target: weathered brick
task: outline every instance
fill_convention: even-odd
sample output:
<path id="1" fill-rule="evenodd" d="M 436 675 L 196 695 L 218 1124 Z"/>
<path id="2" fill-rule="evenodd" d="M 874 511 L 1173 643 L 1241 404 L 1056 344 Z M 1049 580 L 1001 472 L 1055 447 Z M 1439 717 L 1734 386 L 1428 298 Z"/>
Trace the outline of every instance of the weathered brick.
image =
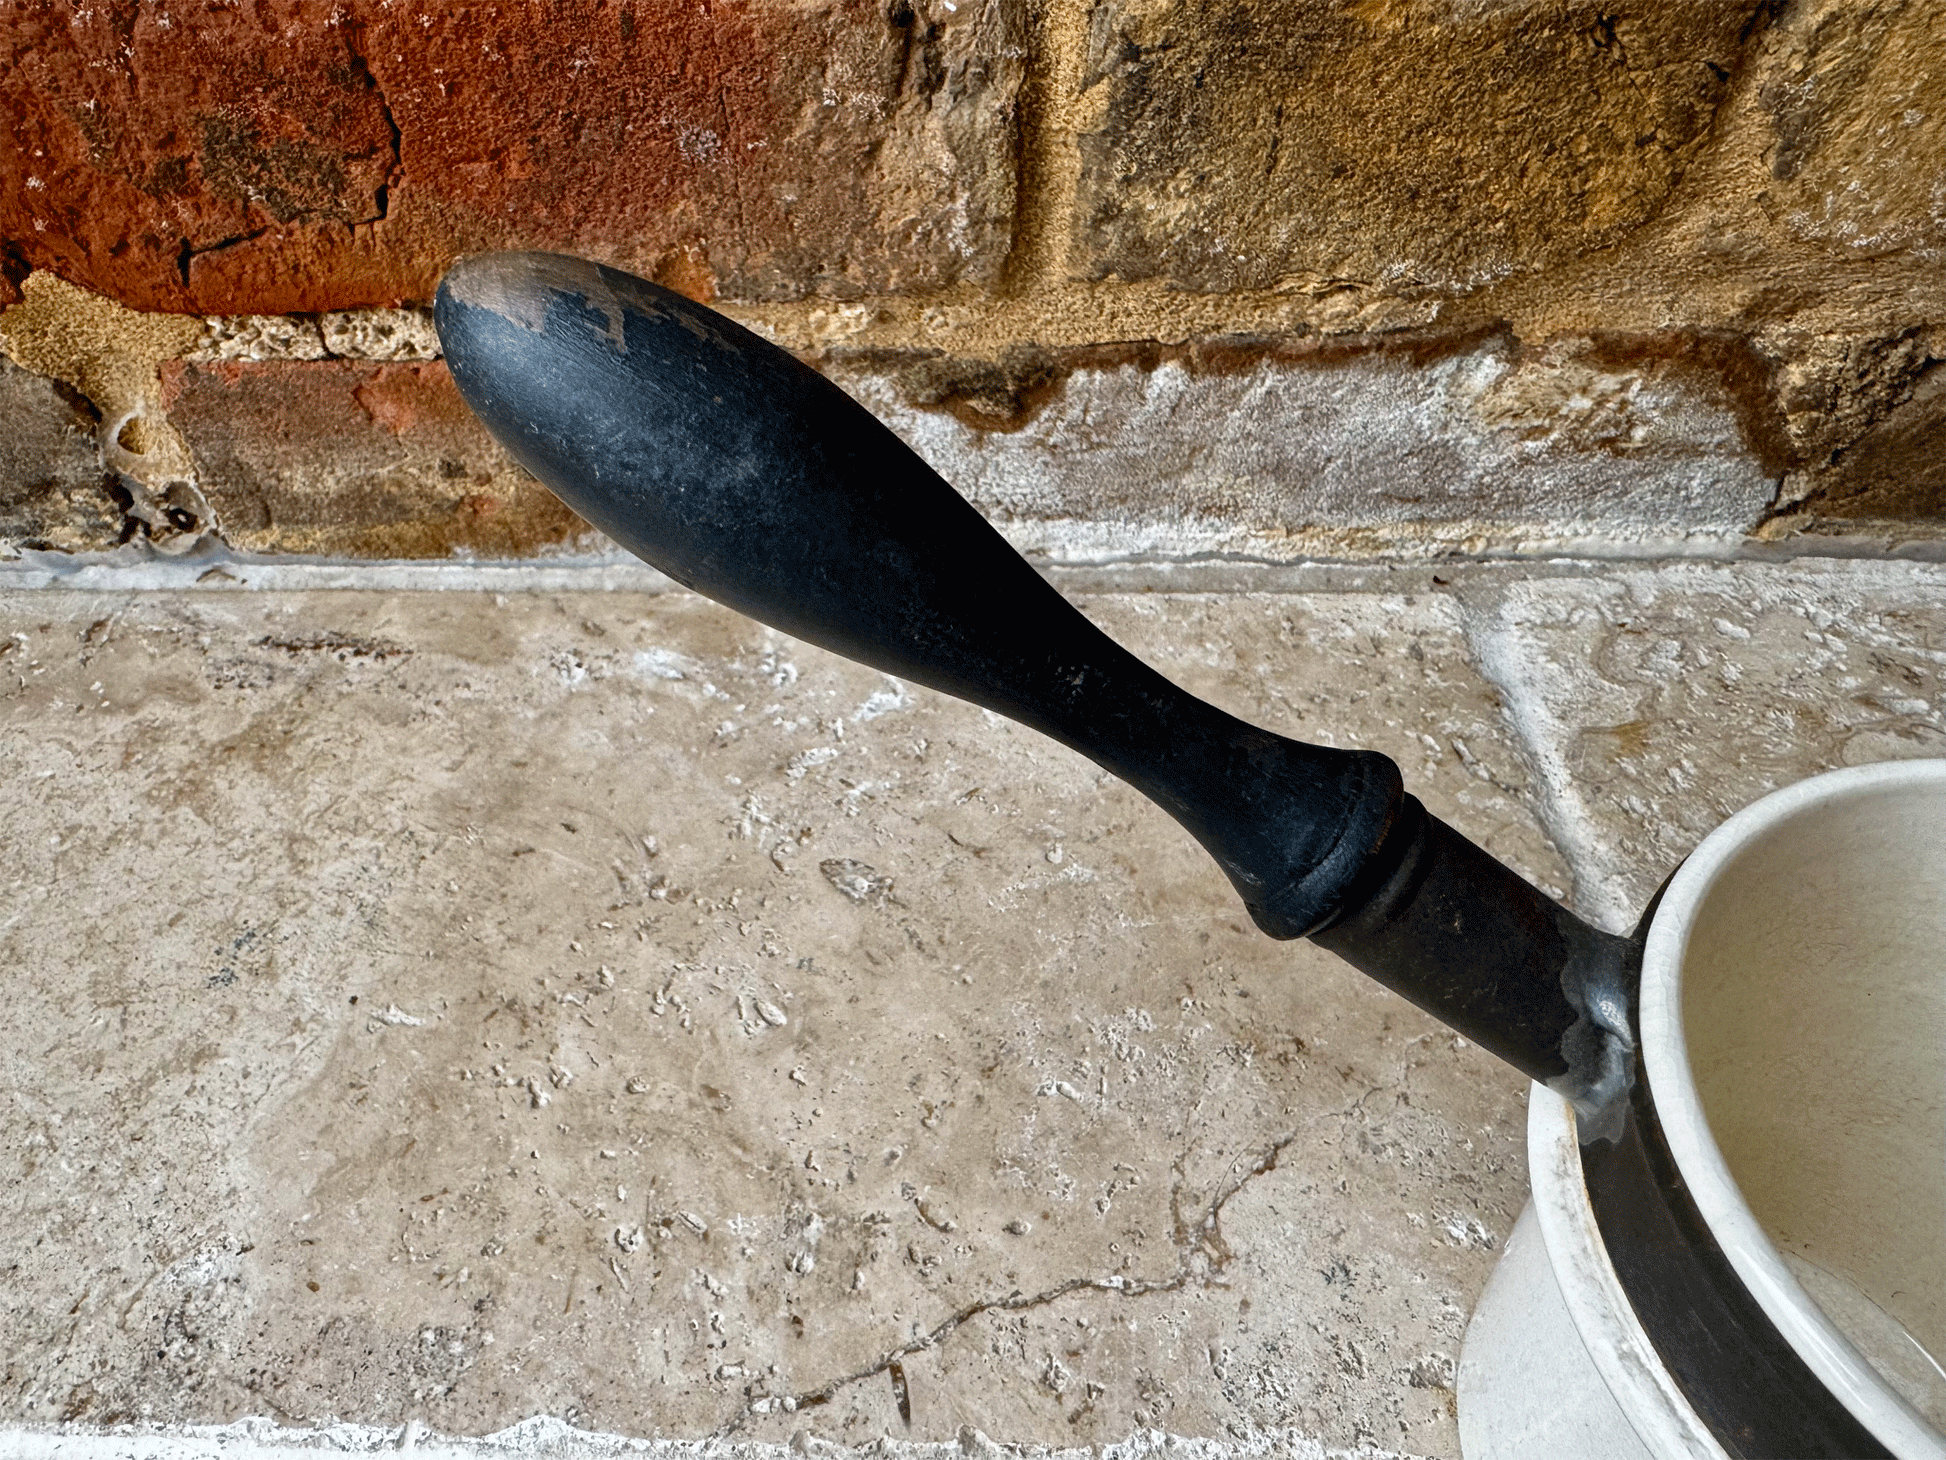
<path id="1" fill-rule="evenodd" d="M 1793 7 L 1779 30 L 1758 95 L 1771 129 L 1764 203 L 1789 236 L 1830 248 L 1844 258 L 1875 258 L 1908 250 L 1937 263 L 1946 255 L 1946 78 L 1946 16 L 1934 5 L 1919 3 L 1858 4 L 1829 1 Z"/>
<path id="2" fill-rule="evenodd" d="M 1764 393 L 1761 368 L 1735 340 L 1674 335 L 1616 336 L 1530 348 L 1503 332 L 1471 338 L 1393 333 L 1376 339 L 1298 342 L 1270 350 L 1239 345 L 1143 346 L 1045 359 L 1015 387 L 975 378 L 955 392 L 920 360 L 891 373 L 839 368 L 838 378 L 1021 546 L 1057 561 L 1145 555 L 1258 559 L 1465 552 L 1574 540 L 1665 544 L 1680 539 L 1730 541 L 1754 527 L 1773 500 L 1784 444 Z"/>
<path id="3" fill-rule="evenodd" d="M 83 400 L 57 383 L 0 357 L 0 516 L 0 552 L 29 548 L 87 551 L 113 548 L 121 535 L 125 515 L 113 492 L 112 478 L 104 471 L 95 439 L 96 416 Z"/>
<path id="4" fill-rule="evenodd" d="M 1585 0 L 1467 6 L 1298 0 L 1106 0 L 1093 13 L 1086 88 L 1103 87 L 1100 124 L 1080 138 L 1083 162 L 1071 267 L 1084 277 L 1161 278 L 1195 290 L 1263 289 L 1291 279 L 1307 284 L 1460 291 L 1609 245 L 1655 214 L 1706 137 L 1755 7 L 1686 0 L 1616 6 Z"/>
<path id="5" fill-rule="evenodd" d="M 1946 511 L 1946 364 L 1934 364 L 1919 380 L 1911 395 L 1807 478 L 1813 485 L 1794 517 L 1848 522 L 1862 520 L 1930 523 L 1934 532 Z"/>
<path id="6" fill-rule="evenodd" d="M 251 6 L 194 8 L 11 0 L 0 38 L 0 102 L 21 145 L 0 155 L 0 233 L 28 262 L 140 307 L 230 314 L 311 311 L 426 299 L 456 253 L 513 245 L 576 249 L 704 291 L 763 299 L 932 287 L 996 274 L 1011 239 L 1021 0 L 758 2 L 705 7 L 652 0 L 595 8 L 562 0 L 438 6 L 378 0 L 268 0 Z"/>
<path id="7" fill-rule="evenodd" d="M 231 546 L 248 551 L 405 558 L 441 557 L 463 552 L 489 557 L 525 554 L 576 538 L 589 529 L 507 457 L 467 411 L 443 363 L 319 362 L 171 363 L 163 372 L 163 406 L 191 449 L 199 487 L 214 516 L 213 526 Z"/>

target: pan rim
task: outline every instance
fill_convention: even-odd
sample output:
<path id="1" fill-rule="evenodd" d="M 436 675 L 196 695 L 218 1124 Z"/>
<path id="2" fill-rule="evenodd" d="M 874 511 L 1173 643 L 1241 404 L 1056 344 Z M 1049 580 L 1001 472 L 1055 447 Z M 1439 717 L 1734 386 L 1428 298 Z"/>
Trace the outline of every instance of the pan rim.
<path id="1" fill-rule="evenodd" d="M 1738 1188 L 1705 1118 L 1682 1024 L 1682 966 L 1697 915 L 1712 889 L 1738 856 L 1766 832 L 1816 807 L 1886 790 L 1946 786 L 1946 759 L 1915 759 L 1833 770 L 1775 791 L 1735 814 L 1708 835 L 1671 879 L 1649 926 L 1642 962 L 1639 1013 L 1644 1065 L 1665 1140 L 1698 1210 L 1744 1286 L 1792 1348 L 1846 1410 L 1904 1460 L 1946 1460 L 1946 1440 L 1888 1383 L 1810 1298 L 1790 1272 Z"/>

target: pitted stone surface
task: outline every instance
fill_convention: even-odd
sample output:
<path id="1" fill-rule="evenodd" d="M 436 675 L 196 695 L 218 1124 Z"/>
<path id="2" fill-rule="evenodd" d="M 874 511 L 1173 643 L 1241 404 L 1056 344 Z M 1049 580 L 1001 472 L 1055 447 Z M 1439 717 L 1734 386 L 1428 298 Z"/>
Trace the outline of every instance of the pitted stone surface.
<path id="1" fill-rule="evenodd" d="M 629 1434 L 952 1438 L 965 1423 L 1022 1443 L 1082 1445 L 1152 1428 L 1218 1437 L 1285 1430 L 1329 1442 L 1452 1454 L 1451 1367 L 1467 1311 L 1522 1200 L 1521 1081 L 1322 953 L 1255 934 L 1214 865 L 1160 814 L 1079 759 L 983 713 L 833 660 L 684 595 L 49 594 L 4 600 L 5 796 L 16 859 L 7 904 L 5 1267 L 8 1419 L 352 1419 L 481 1434 L 537 1412 Z M 1551 885 L 1566 875 L 1523 805 L 1521 760 L 1464 648 L 1453 601 L 1433 594 L 1090 600 L 1109 629 L 1193 687 L 1274 728 L 1390 750 L 1436 809 Z"/>
<path id="2" fill-rule="evenodd" d="M 1824 0 L 1796 10 L 1757 96 L 1775 138 L 1767 156 L 1772 205 L 1788 233 L 1824 246 L 1837 258 L 1873 258 L 1905 252 L 1935 262 L 1946 256 L 1946 215 L 1938 188 L 1939 166 L 1946 161 L 1946 114 L 1931 101 L 1927 74 L 1946 43 L 1946 22 L 1933 7 L 1906 2 L 1858 8 Z"/>
<path id="3" fill-rule="evenodd" d="M 324 1421 L 481 1435 L 539 1414 L 618 1434 L 815 1446 L 822 1440 L 1083 1447 L 1146 1435 L 1204 1437 L 1237 1453 L 1457 1456 L 1450 1383 L 1464 1321 L 1524 1197 L 1520 1081 L 1321 952 L 1256 936 L 1217 871 L 1162 815 L 1083 761 L 989 715 L 834 660 L 680 593 L 37 592 L 0 596 L 0 767 L 14 860 L 0 920 L 5 1173 L 0 1208 L 8 1352 L 0 1423 Z M 1434 810 L 1582 909 L 1622 925 L 1710 825 L 1768 788 L 1833 765 L 1940 751 L 1946 600 L 1937 567 L 1890 563 L 1455 566 L 1349 574 L 1305 592 L 1093 595 L 1085 610 L 1189 688 L 1275 730 L 1390 752 Z"/>
<path id="4" fill-rule="evenodd" d="M 1699 840 L 1725 818 L 1767 792 L 1824 770 L 1879 761 L 1946 754 L 1946 571 L 1934 564 L 1805 561 L 1775 565 L 1690 563 L 1515 581 L 1481 595 L 1473 642 L 1520 725 L 1546 793 L 1543 817 L 1575 869 L 1579 902 L 1617 928 L 1632 926 L 1656 889 Z"/>

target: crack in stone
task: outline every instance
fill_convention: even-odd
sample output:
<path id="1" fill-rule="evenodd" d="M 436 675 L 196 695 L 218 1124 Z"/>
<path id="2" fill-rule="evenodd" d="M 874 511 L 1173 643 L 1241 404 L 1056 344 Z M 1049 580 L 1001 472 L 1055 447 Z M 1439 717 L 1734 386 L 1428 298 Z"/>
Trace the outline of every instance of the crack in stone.
<path id="1" fill-rule="evenodd" d="M 384 221 L 389 217 L 392 190 L 403 175 L 402 131 L 396 120 L 384 88 L 361 48 L 363 25 L 347 31 L 347 49 L 350 60 L 369 85 L 383 121 L 388 130 L 392 159 L 384 181 L 375 189 L 374 200 L 378 210 L 374 217 L 358 221 L 353 227 L 367 226 Z"/>
<path id="2" fill-rule="evenodd" d="M 1063 125 L 1063 99 L 1077 95 L 1082 70 L 1081 43 L 1064 35 L 1074 22 L 1051 7 L 1030 7 L 1021 25 L 1025 64 L 1015 104 L 1011 139 L 1015 172 L 1010 241 L 997 275 L 1002 292 L 1019 297 L 1039 287 L 1057 287 L 1064 282 L 1063 268 L 1070 245 L 1064 201 L 1079 170 L 1078 154 L 1070 159 L 1061 149 L 1072 149 L 1071 135 Z"/>
<path id="3" fill-rule="evenodd" d="M 1749 531 L 1752 537 L 1759 536 L 1771 525 L 1793 517 L 1806 515 L 1810 494 L 1787 496 L 1791 488 L 1792 473 L 1778 474 L 1773 484 L 1773 496 Z"/>
<path id="4" fill-rule="evenodd" d="M 1252 1181 L 1275 1170 L 1284 1151 L 1299 1138 L 1295 1130 L 1273 1140 L 1261 1157 L 1210 1202 L 1194 1225 L 1183 1221 L 1179 1201 L 1187 1152 L 1172 1163 L 1177 1179 L 1171 1194 L 1173 1237 L 1178 1250 L 1175 1273 L 1163 1278 L 1126 1278 L 1116 1274 L 1070 1278 L 1029 1296 L 1017 1290 L 1003 1297 L 975 1301 L 949 1315 L 927 1332 L 883 1353 L 871 1364 L 791 1396 L 763 1396 L 750 1399 L 743 1412 L 718 1429 L 716 1438 L 731 1438 L 753 1420 L 775 1413 L 791 1413 L 829 1403 L 840 1390 L 890 1372 L 906 1358 L 940 1347 L 957 1329 L 986 1314 L 1021 1312 L 1047 1306 L 1077 1292 L 1105 1292 L 1129 1299 L 1179 1291 L 1195 1282 L 1205 1283 L 1228 1266 L 1236 1254 L 1221 1234 L 1222 1209 Z M 1207 1256 L 1205 1265 L 1196 1262 L 1199 1255 Z"/>
<path id="5" fill-rule="evenodd" d="M 349 221 L 352 230 L 385 221 L 389 216 L 393 190 L 403 174 L 402 131 L 396 120 L 385 90 L 359 46 L 357 31 L 351 31 L 347 38 L 347 51 L 351 65 L 369 86 L 388 132 L 391 159 L 384 181 L 374 189 L 375 215 Z M 185 290 L 190 289 L 192 265 L 197 258 L 254 241 L 275 231 L 275 225 L 266 226 L 229 236 L 207 245 L 196 245 L 186 235 L 180 242 L 176 262 L 178 276 Z"/>
<path id="6" fill-rule="evenodd" d="M 187 236 L 182 239 L 177 260 L 178 272 L 183 286 L 189 289 L 191 268 L 195 260 L 205 255 L 229 249 L 258 239 L 273 231 L 273 225 L 266 225 L 249 231 L 226 237 L 210 244 L 197 246 Z"/>

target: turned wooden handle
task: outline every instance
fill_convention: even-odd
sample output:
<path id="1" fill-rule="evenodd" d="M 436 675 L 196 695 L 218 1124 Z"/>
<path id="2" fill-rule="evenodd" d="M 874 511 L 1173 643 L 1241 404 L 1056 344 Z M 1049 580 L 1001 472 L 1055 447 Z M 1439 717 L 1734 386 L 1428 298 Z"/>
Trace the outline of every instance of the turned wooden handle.
<path id="1" fill-rule="evenodd" d="M 1016 719 L 1083 753 L 1160 804 L 1216 857 L 1261 929 L 1280 939 L 1308 934 L 1531 1075 L 1614 1095 L 1626 1052 L 1625 954 L 1405 796 L 1396 766 L 1383 755 L 1302 744 L 1249 725 L 1187 694 L 1107 638 L 1037 574 L 977 512 L 878 421 L 810 367 L 715 312 L 639 278 L 570 257 L 525 253 L 480 256 L 454 266 L 439 289 L 434 317 L 452 374 L 467 402 L 515 458 L 587 520 L 677 581 L 797 637 Z"/>
<path id="2" fill-rule="evenodd" d="M 1075 748 L 1159 802 L 1215 855 L 1267 933 L 1299 937 L 1328 921 L 1402 799 L 1398 770 L 1384 756 L 1301 744 L 1248 725 L 1188 695 L 1107 638 L 1046 583 L 969 504 L 877 420 L 812 368 L 713 311 L 642 279 L 574 258 L 528 253 L 481 256 L 455 265 L 439 289 L 435 319 L 453 376 L 468 403 L 522 464 L 593 525 L 682 584 L 809 642 L 1002 713 Z"/>

